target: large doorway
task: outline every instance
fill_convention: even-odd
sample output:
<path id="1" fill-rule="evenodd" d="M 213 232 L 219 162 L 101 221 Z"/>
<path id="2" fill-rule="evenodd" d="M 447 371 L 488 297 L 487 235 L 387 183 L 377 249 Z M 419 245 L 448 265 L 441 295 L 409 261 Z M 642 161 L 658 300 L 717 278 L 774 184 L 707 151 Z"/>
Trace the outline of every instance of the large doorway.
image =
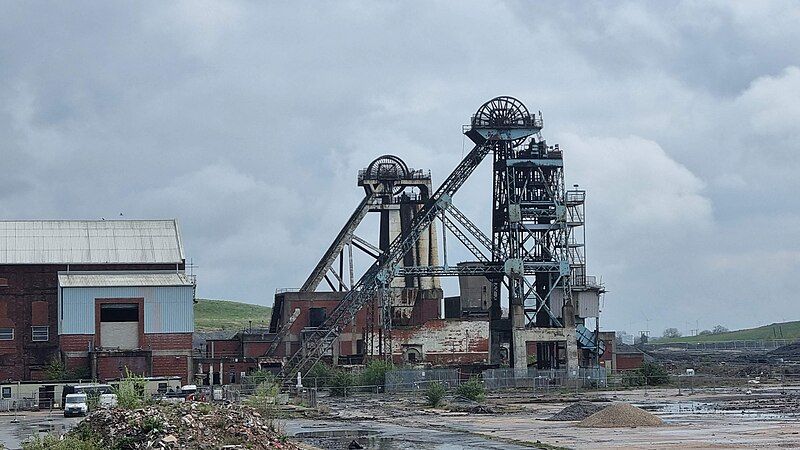
<path id="1" fill-rule="evenodd" d="M 139 317 L 140 318 L 139 304 L 135 303 L 104 303 L 100 305 L 100 340 L 102 348 L 116 348 L 124 350 L 140 349 L 139 335 L 140 327 Z"/>

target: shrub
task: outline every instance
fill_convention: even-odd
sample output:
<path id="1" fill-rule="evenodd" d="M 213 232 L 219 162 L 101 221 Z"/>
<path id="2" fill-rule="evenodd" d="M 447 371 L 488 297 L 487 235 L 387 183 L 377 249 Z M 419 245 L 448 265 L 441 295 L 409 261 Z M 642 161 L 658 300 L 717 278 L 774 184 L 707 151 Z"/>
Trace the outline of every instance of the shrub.
<path id="1" fill-rule="evenodd" d="M 393 364 L 390 362 L 382 360 L 373 360 L 368 363 L 361 375 L 360 383 L 365 386 L 384 386 L 387 372 L 393 369 Z"/>
<path id="2" fill-rule="evenodd" d="M 485 389 L 481 381 L 475 376 L 472 376 L 467 382 L 462 384 L 457 388 L 456 393 L 458 395 L 474 401 L 482 401 L 485 397 Z"/>
<path id="3" fill-rule="evenodd" d="M 44 435 L 37 435 L 23 442 L 22 447 L 23 450 L 100 450 L 101 448 L 97 439 L 89 437 L 84 438 L 71 436 L 64 436 L 63 441 L 57 434 L 48 434 Z"/>
<path id="4" fill-rule="evenodd" d="M 443 385 L 438 381 L 434 381 L 428 385 L 425 395 L 428 405 L 435 408 L 441 405 L 443 398 L 445 394 L 445 389 Z"/>
<path id="5" fill-rule="evenodd" d="M 45 375 L 47 380 L 68 380 L 85 379 L 89 378 L 88 369 L 84 367 L 77 368 L 69 370 L 64 363 L 57 359 L 52 359 L 45 368 Z"/>
<path id="6" fill-rule="evenodd" d="M 308 385 L 314 384 L 314 386 L 323 387 L 327 385 L 333 374 L 332 368 L 321 362 L 317 362 L 311 369 L 303 380 L 303 384 L 306 385 L 308 380 Z"/>
<path id="7" fill-rule="evenodd" d="M 276 383 L 276 377 L 272 372 L 264 370 L 258 370 L 248 375 L 247 378 L 248 383 L 257 386 L 263 383 L 273 384 Z"/>
<path id="8" fill-rule="evenodd" d="M 126 375 L 113 390 L 117 397 L 117 402 L 118 406 L 124 409 L 135 409 L 140 407 L 145 403 L 144 390 L 146 383 L 145 377 L 134 374 L 126 367 Z"/>
<path id="9" fill-rule="evenodd" d="M 642 374 L 639 369 L 635 370 L 628 370 L 623 372 L 621 381 L 624 386 L 632 387 L 641 386 L 645 385 L 646 380 Z"/>
<path id="10" fill-rule="evenodd" d="M 161 431 L 164 427 L 164 423 L 159 417 L 155 416 L 151 416 L 144 418 L 141 427 L 142 432 L 147 433 L 151 431 Z"/>
<path id="11" fill-rule="evenodd" d="M 275 380 L 273 376 L 270 380 L 266 380 L 257 385 L 253 394 L 247 399 L 245 403 L 259 412 L 264 420 L 272 431 L 279 432 L 279 425 L 276 421 L 279 415 L 277 397 L 280 391 L 279 385 Z"/>
<path id="12" fill-rule="evenodd" d="M 88 411 L 94 411 L 98 409 L 99 405 L 100 394 L 98 393 L 93 393 L 95 392 L 87 394 L 87 407 Z"/>
<path id="13" fill-rule="evenodd" d="M 669 377 L 668 373 L 664 367 L 658 364 L 648 362 L 644 362 L 642 366 L 639 370 L 641 374 L 645 379 L 648 385 L 660 385 L 669 383 Z"/>
<path id="14" fill-rule="evenodd" d="M 354 383 L 354 378 L 352 374 L 348 372 L 337 369 L 329 379 L 330 392 L 331 396 L 345 396 L 347 392 L 347 388 L 351 387 Z"/>
<path id="15" fill-rule="evenodd" d="M 622 374 L 622 381 L 623 385 L 632 387 L 649 385 L 652 386 L 666 384 L 669 382 L 669 376 L 666 370 L 663 366 L 653 363 L 645 362 L 640 369 L 627 371 Z"/>

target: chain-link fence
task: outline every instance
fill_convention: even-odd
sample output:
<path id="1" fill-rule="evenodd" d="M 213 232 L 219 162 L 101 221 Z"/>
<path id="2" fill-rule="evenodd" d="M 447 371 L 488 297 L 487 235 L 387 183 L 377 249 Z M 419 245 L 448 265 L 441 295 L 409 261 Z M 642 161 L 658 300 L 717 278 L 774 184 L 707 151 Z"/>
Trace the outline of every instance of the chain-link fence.
<path id="1" fill-rule="evenodd" d="M 460 371 L 457 369 L 405 369 L 401 370 L 394 370 L 386 372 L 385 390 L 390 393 L 426 389 L 429 384 L 433 382 L 439 382 L 446 388 L 455 387 L 460 384 Z"/>
<path id="2" fill-rule="evenodd" d="M 487 389 L 521 388 L 540 389 L 547 390 L 564 386 L 588 388 L 602 388 L 607 386 L 607 375 L 604 368 L 582 368 L 571 374 L 565 369 L 555 369 L 541 370 L 533 368 L 522 369 L 506 368 L 486 369 L 482 374 L 484 384 Z"/>

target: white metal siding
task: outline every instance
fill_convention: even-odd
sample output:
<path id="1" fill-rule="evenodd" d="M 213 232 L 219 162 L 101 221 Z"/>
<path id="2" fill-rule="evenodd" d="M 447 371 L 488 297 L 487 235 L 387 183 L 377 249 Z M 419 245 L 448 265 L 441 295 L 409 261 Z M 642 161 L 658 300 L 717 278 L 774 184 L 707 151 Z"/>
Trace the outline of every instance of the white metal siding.
<path id="1" fill-rule="evenodd" d="M 116 287 L 94 288 L 61 288 L 61 305 L 59 325 L 61 334 L 95 334 L 95 299 L 102 298 L 144 298 L 144 333 L 186 333 L 194 331 L 193 298 L 194 291 L 192 286 L 173 286 L 159 287 Z"/>

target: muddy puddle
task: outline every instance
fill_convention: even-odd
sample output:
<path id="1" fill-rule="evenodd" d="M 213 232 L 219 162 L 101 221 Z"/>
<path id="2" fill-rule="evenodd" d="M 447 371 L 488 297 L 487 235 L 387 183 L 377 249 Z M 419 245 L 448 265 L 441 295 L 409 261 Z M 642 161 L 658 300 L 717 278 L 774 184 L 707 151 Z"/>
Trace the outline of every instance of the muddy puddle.
<path id="1" fill-rule="evenodd" d="M 483 449 L 521 449 L 528 448 L 496 441 L 466 432 L 433 430 L 402 426 L 378 422 L 365 423 L 326 421 L 314 421 L 302 419 L 285 422 L 285 432 L 295 439 L 322 449 L 337 449 L 360 448 L 354 445 L 350 447 L 354 442 L 365 449 L 396 450 L 417 449 L 432 450 Z"/>
<path id="2" fill-rule="evenodd" d="M 672 419 L 680 420 L 685 419 L 690 419 L 699 415 L 716 415 L 745 417 L 750 419 L 767 421 L 774 420 L 796 420 L 800 421 L 800 413 L 796 412 L 787 412 L 777 407 L 771 407 L 767 406 L 758 408 L 738 407 L 734 406 L 736 405 L 689 401 L 683 402 L 656 403 L 637 405 L 641 408 L 659 415 L 667 420 Z"/>

